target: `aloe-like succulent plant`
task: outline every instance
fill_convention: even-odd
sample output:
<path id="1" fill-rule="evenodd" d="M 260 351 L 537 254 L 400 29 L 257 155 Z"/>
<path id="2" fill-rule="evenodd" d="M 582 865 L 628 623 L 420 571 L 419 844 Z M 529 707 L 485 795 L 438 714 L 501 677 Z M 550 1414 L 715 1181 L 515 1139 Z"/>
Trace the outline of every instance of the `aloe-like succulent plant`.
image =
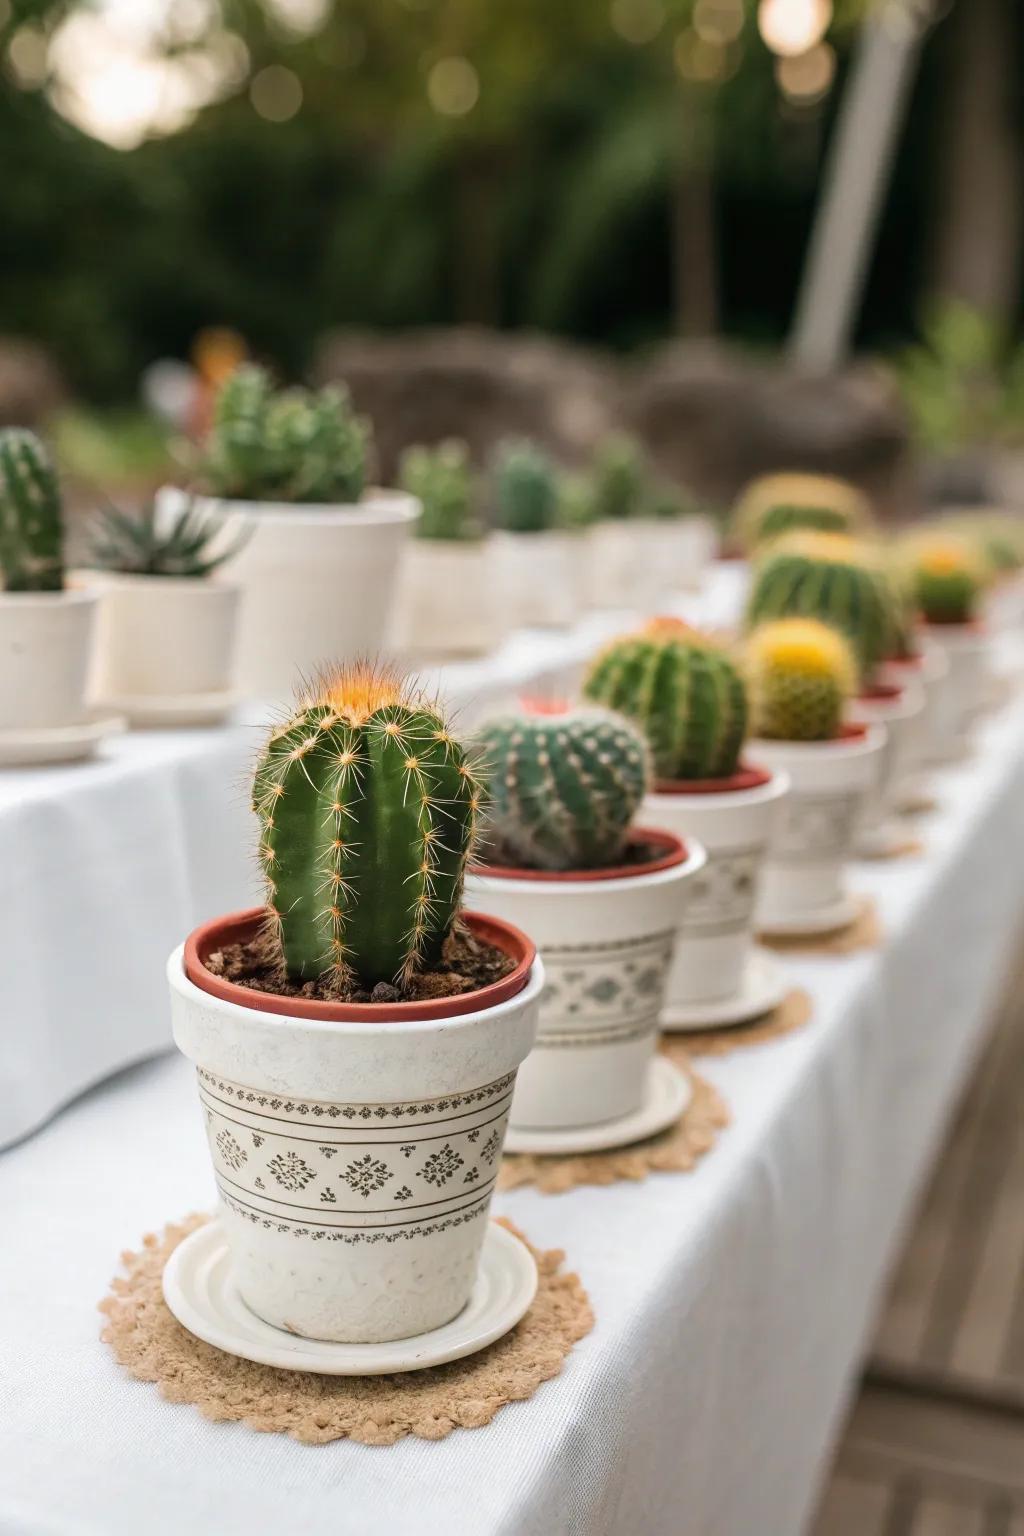
<path id="1" fill-rule="evenodd" d="M 457 917 L 481 799 L 481 783 L 474 765 L 439 708 L 393 673 L 361 664 L 324 676 L 289 718 L 272 732 L 256 767 L 252 802 L 261 825 L 260 853 L 266 884 L 268 909 L 277 925 L 287 975 L 303 982 L 330 973 L 357 978 L 369 989 L 382 982 L 402 986 L 438 960 Z"/>
<path id="2" fill-rule="evenodd" d="M 417 536 L 424 539 L 448 541 L 473 541 L 480 538 L 482 530 L 476 511 L 474 478 L 469 460 L 468 448 L 464 442 L 452 439 L 431 447 L 417 445 L 404 450 L 400 466 L 400 484 L 421 502 L 422 514 L 417 526 Z"/>
<path id="3" fill-rule="evenodd" d="M 548 531 L 555 525 L 558 505 L 557 481 L 555 468 L 549 456 L 537 445 L 526 439 L 505 441 L 498 449 L 494 474 L 494 505 L 495 523 L 502 531 L 529 534 Z"/>
<path id="4" fill-rule="evenodd" d="M 753 631 L 746 644 L 746 668 L 750 691 L 753 735 L 789 741 L 821 741 L 834 739 L 839 734 L 845 706 L 855 687 L 857 666 L 846 638 L 838 631 L 815 619 L 791 618 L 767 622 Z"/>
<path id="5" fill-rule="evenodd" d="M 24 428 L 12 427 L 0 430 L 0 565 L 6 590 L 13 592 L 61 591 L 64 585 L 63 528 L 62 496 L 57 474 L 45 446 L 35 434 Z"/>
<path id="6" fill-rule="evenodd" d="M 486 837 L 489 855 L 499 862 L 532 869 L 568 871 L 613 865 L 621 858 L 631 824 L 649 784 L 648 752 L 642 733 L 622 716 L 600 708 L 582 707 L 553 712 L 524 709 L 497 715 L 483 724 L 477 736 L 488 770 Z"/>
<path id="7" fill-rule="evenodd" d="M 216 541 L 223 531 L 221 521 L 199 511 L 190 498 L 177 513 L 159 516 L 155 503 L 149 502 L 135 516 L 111 505 L 102 511 L 92 547 L 92 561 L 99 568 L 118 573 L 161 577 L 204 578 L 236 554 L 246 541 L 251 530 L 247 529 L 215 548 Z"/>
<path id="8" fill-rule="evenodd" d="M 214 419 L 206 449 L 205 475 L 210 491 L 226 498 L 257 501 L 272 500 L 300 504 L 349 503 L 358 501 L 364 489 L 370 441 L 369 425 L 353 412 L 348 392 L 343 387 L 329 386 L 315 392 L 296 388 L 275 391 L 265 370 L 255 365 L 243 364 L 224 381 L 214 405 Z"/>

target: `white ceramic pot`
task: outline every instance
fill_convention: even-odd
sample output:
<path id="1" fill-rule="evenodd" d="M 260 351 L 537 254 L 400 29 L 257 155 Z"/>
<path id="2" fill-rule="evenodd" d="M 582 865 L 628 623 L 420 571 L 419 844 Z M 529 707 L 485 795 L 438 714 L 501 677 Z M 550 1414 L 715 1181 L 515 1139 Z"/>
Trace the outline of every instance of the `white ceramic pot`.
<path id="1" fill-rule="evenodd" d="M 991 701 L 992 690 L 991 641 L 990 632 L 980 624 L 943 624 L 926 626 L 928 638 L 945 654 L 949 667 L 949 705 L 953 740 L 945 756 L 956 758 L 964 753 L 969 727 Z"/>
<path id="2" fill-rule="evenodd" d="M 194 498 L 198 514 L 223 520 L 225 545 L 247 534 L 246 542 L 222 569 L 242 588 L 238 649 L 238 675 L 241 688 L 264 699 L 290 695 L 298 680 L 341 658 L 377 654 L 388 640 L 401 551 L 421 508 L 415 498 L 399 492 L 371 490 L 357 505 L 296 505 Z M 159 511 L 169 513 L 180 508 L 184 492 L 167 488 L 160 494 Z"/>
<path id="3" fill-rule="evenodd" d="M 225 693 L 232 687 L 240 590 L 235 584 L 211 578 L 166 577 L 90 572 L 89 581 L 101 597 L 91 691 L 100 701 Z"/>
<path id="4" fill-rule="evenodd" d="M 574 623 L 579 611 L 579 588 L 582 575 L 578 540 L 570 533 L 556 531 L 521 533 L 498 531 L 492 536 L 495 566 L 495 597 L 507 627 L 567 627 Z"/>
<path id="5" fill-rule="evenodd" d="M 411 654 L 446 655 L 479 654 L 493 649 L 502 639 L 502 614 L 496 601 L 495 564 L 492 540 L 467 541 L 413 538 L 405 546 L 395 612 L 394 640 L 398 649 Z"/>
<path id="6" fill-rule="evenodd" d="M 57 592 L 0 592 L 0 731 L 69 726 L 85 720 L 87 688 L 93 650 L 98 599 L 95 592 L 72 588 Z"/>
<path id="7" fill-rule="evenodd" d="M 933 644 L 925 644 L 913 658 L 886 661 L 879 671 L 880 681 L 902 687 L 910 683 L 918 684 L 923 694 L 923 711 L 903 775 L 893 789 L 898 804 L 911 804 L 925 794 L 923 776 L 929 762 L 948 755 L 956 740 L 955 722 L 951 707 L 954 702 L 950 690 L 950 668 L 944 652 Z"/>
<path id="8" fill-rule="evenodd" d="M 919 761 L 925 703 L 924 691 L 918 682 L 908 681 L 902 685 L 883 683 L 850 701 L 847 713 L 851 722 L 885 726 L 885 741 L 872 787 L 863 800 L 855 838 L 855 851 L 868 857 L 886 853 L 892 844 L 895 832 L 890 821 L 897 809 L 900 789 L 912 764 Z"/>
<path id="9" fill-rule="evenodd" d="M 706 851 L 707 862 L 692 884 L 670 971 L 663 1016 L 666 1023 L 674 1023 L 673 1010 L 692 1009 L 693 1005 L 733 997 L 739 992 L 752 940 L 755 904 L 764 860 L 789 782 L 785 772 L 761 773 L 756 769 L 745 769 L 706 792 L 663 786 L 645 799 L 645 819 L 687 841 L 696 839 Z"/>
<path id="10" fill-rule="evenodd" d="M 874 783 L 885 742 L 885 727 L 875 725 L 830 742 L 791 742 L 761 739 L 749 742 L 750 755 L 760 764 L 788 775 L 791 790 L 784 801 L 763 873 L 756 911 L 756 926 L 765 932 L 798 930 L 802 922 L 827 925 L 833 912 L 837 914 L 836 927 L 845 919 L 838 915 L 848 899 L 844 884 L 844 867 L 853 854 L 853 844 L 862 806 Z"/>
<path id="11" fill-rule="evenodd" d="M 307 1337 L 354 1343 L 409 1337 L 442 1325 L 462 1310 L 473 1287 L 517 1071 L 533 1042 L 544 970 L 523 934 L 512 935 L 526 969 L 526 984 L 512 996 L 492 1003 L 494 988 L 466 997 L 435 1004 L 406 1004 L 380 1015 L 373 1005 L 347 1009 L 248 992 L 210 976 L 200 961 L 217 946 L 254 933 L 264 914 L 257 910 L 208 924 L 172 955 L 168 966 L 175 1042 L 195 1067 L 224 1228 L 239 1289 L 250 1309 L 273 1326 Z M 508 927 L 477 917 L 477 932 L 492 941 Z M 264 1011 L 268 1001 L 291 1012 Z"/>
<path id="12" fill-rule="evenodd" d="M 521 1070 L 512 1109 L 512 1125 L 518 1130 L 571 1130 L 620 1119 L 641 1107 L 647 1071 L 655 1049 L 659 1020 L 675 939 L 694 878 L 704 863 L 704 852 L 695 842 L 684 847 L 665 834 L 635 832 L 632 840 L 658 842 L 662 851 L 648 867 L 565 875 L 520 871 L 475 870 L 467 879 L 467 901 L 526 929 L 539 946 L 547 977 L 536 1046 Z"/>
<path id="13" fill-rule="evenodd" d="M 651 568 L 646 544 L 642 557 L 636 533 L 640 520 L 619 520 L 600 522 L 590 530 L 586 577 L 586 601 L 590 607 L 620 609 L 637 607 L 637 594 Z M 646 525 L 652 529 L 657 526 L 653 521 Z"/>

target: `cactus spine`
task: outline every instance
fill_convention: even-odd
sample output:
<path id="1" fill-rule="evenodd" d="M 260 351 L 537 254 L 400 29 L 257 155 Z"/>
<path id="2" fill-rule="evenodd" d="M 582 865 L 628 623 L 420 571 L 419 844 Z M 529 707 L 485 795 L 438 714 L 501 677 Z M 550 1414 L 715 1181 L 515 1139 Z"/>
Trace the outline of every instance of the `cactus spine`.
<path id="1" fill-rule="evenodd" d="M 557 482 L 554 468 L 549 458 L 538 446 L 527 440 L 505 442 L 499 449 L 495 472 L 495 513 L 497 526 L 509 533 L 536 533 L 550 530 L 555 524 L 558 502 Z"/>
<path id="2" fill-rule="evenodd" d="M 478 736 L 488 767 L 487 836 L 496 859 L 530 869 L 579 870 L 612 865 L 621 857 L 629 828 L 648 786 L 647 748 L 641 733 L 623 717 L 599 708 L 580 708 L 557 714 L 522 712 L 499 715 L 484 724 Z"/>
<path id="3" fill-rule="evenodd" d="M 436 707 L 411 692 L 396 676 L 360 665 L 325 678 L 293 716 L 271 734 L 256 770 L 252 802 L 262 827 L 260 850 L 266 882 L 268 908 L 277 921 L 286 971 L 293 979 L 310 980 L 332 970 L 359 978 L 369 989 L 382 981 L 402 985 L 420 970 L 437 961 L 457 915 L 480 802 L 480 785 L 467 757 Z"/>
<path id="4" fill-rule="evenodd" d="M 584 682 L 584 695 L 635 720 L 647 737 L 657 778 L 670 781 L 729 777 L 736 771 L 747 724 L 746 689 L 738 668 L 725 652 L 706 637 L 677 622 L 654 621 L 645 632 L 616 639 L 597 656 Z"/>
<path id="5" fill-rule="evenodd" d="M 818 741 L 834 739 L 839 733 L 845 705 L 855 687 L 856 665 L 849 644 L 840 633 L 815 619 L 789 618 L 766 623 L 754 631 L 747 644 L 746 658 L 754 735 L 789 741 Z"/>
<path id="6" fill-rule="evenodd" d="M 872 552 L 854 540 L 838 534 L 800 533 L 788 536 L 773 547 L 756 574 L 747 608 L 747 628 L 753 628 L 765 620 L 792 616 L 816 618 L 845 633 L 853 647 L 863 680 L 867 682 L 892 646 L 895 621 L 893 594 Z"/>
<path id="7" fill-rule="evenodd" d="M 61 591 L 64 584 L 62 499 L 56 472 L 45 447 L 37 436 L 26 429 L 12 427 L 0 431 L 0 565 L 6 590 L 13 592 Z"/>
<path id="8" fill-rule="evenodd" d="M 764 542 L 796 529 L 855 534 L 866 531 L 872 520 L 868 500 L 859 490 L 847 482 L 834 477 L 799 473 L 782 473 L 759 477 L 750 483 L 741 495 L 733 510 L 732 529 L 735 542 L 742 550 L 752 550 Z"/>
<path id="9" fill-rule="evenodd" d="M 481 530 L 474 511 L 474 486 L 466 444 L 457 440 L 447 440 L 435 447 L 415 446 L 408 448 L 402 455 L 400 473 L 401 486 L 421 502 L 422 515 L 417 526 L 417 537 L 447 541 L 470 541 L 480 537 Z"/>

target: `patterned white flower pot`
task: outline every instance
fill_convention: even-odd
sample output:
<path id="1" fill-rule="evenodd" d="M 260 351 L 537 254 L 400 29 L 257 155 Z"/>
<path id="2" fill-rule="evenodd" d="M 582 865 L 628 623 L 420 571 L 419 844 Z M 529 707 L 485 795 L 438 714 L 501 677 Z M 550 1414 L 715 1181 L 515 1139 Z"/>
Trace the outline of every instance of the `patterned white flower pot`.
<path id="1" fill-rule="evenodd" d="M 473 1288 L 518 1067 L 533 1044 L 544 971 L 528 939 L 496 920 L 474 916 L 470 926 L 517 958 L 516 971 L 503 981 L 465 996 L 418 1004 L 342 1006 L 247 991 L 212 975 L 201 962 L 217 947 L 255 932 L 264 915 L 259 909 L 206 924 L 172 955 L 168 968 L 175 1042 L 197 1068 L 199 1092 L 235 1277 L 248 1306 L 269 1324 L 303 1336 L 349 1343 L 382 1342 L 426 1332 L 458 1315 Z"/>
<path id="2" fill-rule="evenodd" d="M 981 624 L 944 625 L 927 625 L 927 633 L 930 640 L 944 652 L 949 665 L 949 692 L 953 739 L 945 755 L 954 758 L 963 755 L 966 745 L 965 738 L 974 720 L 990 701 L 992 676 L 990 632 Z"/>
<path id="3" fill-rule="evenodd" d="M 93 591 L 70 589 L 57 592 L 0 592 L 0 731 L 75 725 L 85 719 L 87 684 L 93 646 L 98 599 Z"/>
<path id="4" fill-rule="evenodd" d="M 491 651 L 502 639 L 502 613 L 496 600 L 494 547 L 491 539 L 468 541 L 415 538 L 408 541 L 404 550 L 395 615 L 394 644 L 405 653 L 424 655 L 471 655 Z"/>
<path id="5" fill-rule="evenodd" d="M 842 737 L 829 742 L 791 742 L 761 739 L 749 742 L 750 753 L 757 762 L 789 776 L 790 790 L 782 808 L 763 873 L 761 890 L 756 907 L 756 926 L 767 933 L 790 931 L 805 922 L 827 924 L 832 913 L 839 914 L 848 898 L 844 885 L 844 867 L 852 856 L 855 835 L 864 799 L 871 791 L 879 768 L 886 737 L 884 726 L 874 725 L 865 728 L 847 727 Z"/>
<path id="6" fill-rule="evenodd" d="M 695 842 L 685 846 L 667 833 L 633 831 L 632 842 L 656 844 L 659 855 L 646 865 L 625 865 L 621 869 L 562 874 L 483 867 L 469 874 L 466 899 L 528 930 L 540 948 L 547 977 L 536 1046 L 521 1070 L 512 1109 L 512 1125 L 518 1130 L 568 1130 L 620 1119 L 640 1108 L 658 1031 L 658 1023 L 676 936 L 692 884 L 706 857 Z"/>
<path id="7" fill-rule="evenodd" d="M 923 775 L 929 763 L 948 754 L 955 741 L 949 664 L 943 651 L 933 644 L 926 644 L 911 658 L 886 661 L 879 670 L 880 681 L 902 687 L 914 682 L 921 688 L 924 701 L 922 715 L 902 777 L 894 786 L 894 796 L 898 804 L 907 804 L 919 799 L 924 792 Z"/>
<path id="8" fill-rule="evenodd" d="M 289 695 L 300 678 L 342 658 L 376 653 L 387 642 L 402 548 L 421 510 L 415 498 L 399 492 L 372 490 L 356 505 L 298 505 L 195 498 L 198 513 L 222 520 L 226 544 L 247 534 L 246 542 L 222 569 L 242 590 L 238 651 L 239 684 L 245 691 L 267 699 Z M 161 491 L 157 510 L 168 515 L 181 507 L 183 492 L 170 488 Z"/>
<path id="9" fill-rule="evenodd" d="M 87 579 L 101 597 L 91 692 L 101 701 L 135 697 L 159 697 L 224 693 L 232 687 L 240 591 L 236 585 L 213 577 L 201 579 L 96 572 Z"/>
<path id="10" fill-rule="evenodd" d="M 729 779 L 706 782 L 706 786 L 663 785 L 645 799 L 645 813 L 650 822 L 690 842 L 695 838 L 706 851 L 707 862 L 692 884 L 670 971 L 663 1016 L 666 1023 L 674 1023 L 674 1011 L 737 995 L 752 942 L 755 903 L 763 864 L 789 783 L 786 773 L 743 768 Z"/>
<path id="11" fill-rule="evenodd" d="M 850 701 L 847 713 L 850 721 L 869 725 L 880 724 L 885 727 L 886 737 L 873 784 L 862 804 L 855 839 L 855 851 L 869 857 L 884 853 L 892 844 L 894 832 L 891 819 L 897 809 L 900 786 L 905 782 L 908 768 L 919 759 L 925 704 L 924 691 L 918 683 L 909 681 L 901 685 L 881 683 Z"/>
<path id="12" fill-rule="evenodd" d="M 495 598 L 504 621 L 509 628 L 528 627 L 568 627 L 575 622 L 579 610 L 580 554 L 574 534 L 556 531 L 521 533 L 498 531 L 492 536 L 495 577 Z"/>

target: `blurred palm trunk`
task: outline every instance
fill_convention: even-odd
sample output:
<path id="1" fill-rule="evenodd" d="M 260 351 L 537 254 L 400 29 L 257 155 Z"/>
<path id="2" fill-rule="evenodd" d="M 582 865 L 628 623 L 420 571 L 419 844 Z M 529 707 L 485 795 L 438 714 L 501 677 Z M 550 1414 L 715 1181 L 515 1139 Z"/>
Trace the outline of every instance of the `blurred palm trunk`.
<path id="1" fill-rule="evenodd" d="M 682 336 L 707 338 L 716 332 L 718 321 L 718 288 L 714 161 L 714 128 L 711 93 L 707 88 L 683 83 L 677 92 L 676 131 L 673 137 L 671 228 L 673 307 L 676 331 Z"/>
<path id="2" fill-rule="evenodd" d="M 1017 36 L 1020 17 L 1010 0 L 962 0 L 952 15 L 946 99 L 943 108 L 945 133 L 939 181 L 939 215 L 930 284 L 940 294 L 954 296 L 1007 323 L 1013 319 L 1019 289 L 1022 247 L 1022 194 L 1024 190 L 1024 157 L 1015 114 Z"/>

